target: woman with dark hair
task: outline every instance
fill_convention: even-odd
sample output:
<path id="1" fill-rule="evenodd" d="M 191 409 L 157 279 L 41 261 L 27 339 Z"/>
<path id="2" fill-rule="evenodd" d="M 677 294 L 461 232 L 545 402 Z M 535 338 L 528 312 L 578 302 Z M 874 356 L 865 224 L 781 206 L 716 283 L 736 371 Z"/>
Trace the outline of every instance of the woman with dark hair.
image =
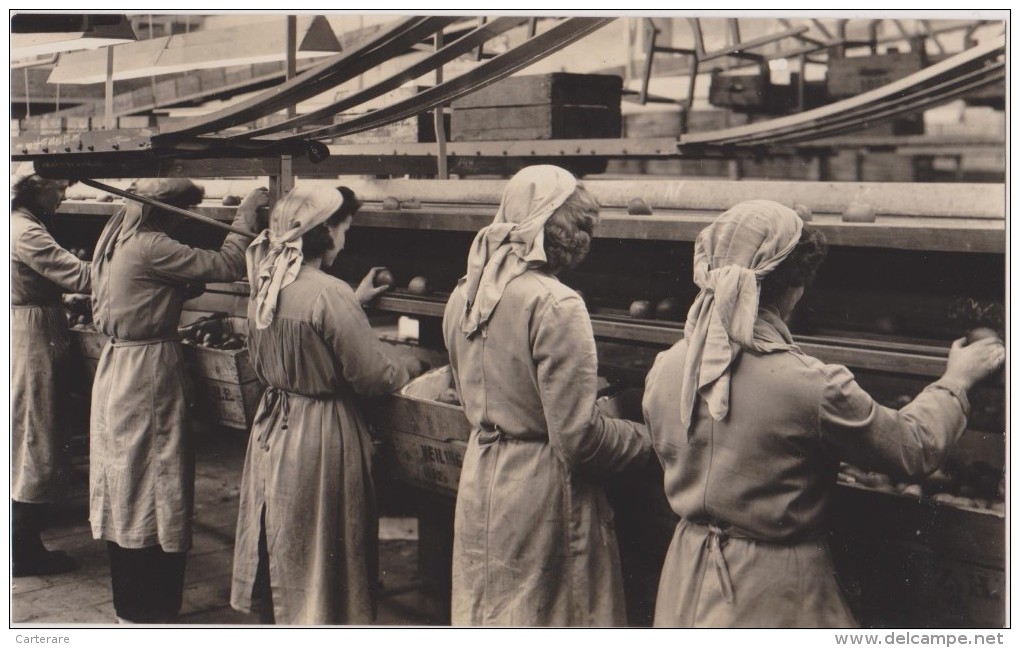
<path id="1" fill-rule="evenodd" d="M 69 465 L 65 447 L 69 439 L 61 401 L 67 391 L 69 341 L 66 320 L 61 304 L 61 294 L 88 292 L 90 285 L 90 266 L 63 248 L 54 240 L 41 220 L 54 214 L 63 200 L 67 182 L 47 179 L 31 174 L 16 181 L 12 188 L 11 215 L 11 423 L 12 576 L 17 577 L 64 573 L 76 568 L 76 562 L 62 551 L 47 551 L 39 535 L 45 525 L 48 504 L 58 500 Z"/>
<path id="2" fill-rule="evenodd" d="M 647 458 L 650 448 L 647 432 L 641 424 L 606 417 L 596 408 L 597 362 L 594 336 L 584 303 L 575 291 L 558 281 L 556 274 L 581 262 L 587 253 L 598 216 L 598 205 L 570 173 L 552 165 L 526 167 L 508 182 L 494 222 L 479 232 L 469 252 L 466 276 L 460 280 L 447 305 L 442 323 L 456 386 L 472 429 L 462 467 L 455 513 L 452 589 L 452 620 L 455 625 L 545 626 L 617 626 L 626 624 L 622 577 L 612 515 L 601 484 L 604 477 Z"/>
<path id="3" fill-rule="evenodd" d="M 695 244 L 694 279 L 701 290 L 688 315 L 683 339 L 658 357 L 646 381 L 643 412 L 665 475 L 665 492 L 679 521 L 665 560 L 657 598 L 655 625 L 670 627 L 840 627 L 857 625 L 836 578 L 824 526 L 841 459 L 869 470 L 915 476 L 934 472 L 963 431 L 969 409 L 967 390 L 1002 363 L 1005 349 L 998 340 L 983 340 L 965 347 L 963 338 L 952 345 L 945 374 L 899 411 L 880 406 L 861 388 L 846 367 L 826 364 L 803 353 L 793 342 L 786 322 L 827 253 L 822 233 L 805 226 L 793 210 L 771 201 L 755 200 L 738 204 L 701 232 Z"/>
<path id="4" fill-rule="evenodd" d="M 90 518 L 94 537 L 108 541 L 114 604 L 119 621 L 157 623 L 175 619 L 182 601 L 186 553 L 190 549 L 194 496 L 194 453 L 191 436 L 193 392 L 176 333 L 189 284 L 233 281 L 243 277 L 245 247 L 250 239 L 231 232 L 218 250 L 192 249 L 169 236 L 167 230 L 174 228 L 180 216 L 131 201 L 108 224 L 100 236 L 93 262 L 93 311 L 96 328 L 111 339 L 101 354 L 92 390 L 90 465 Z M 142 179 L 134 186 L 137 193 L 184 209 L 202 200 L 202 189 L 187 179 Z M 268 203 L 268 191 L 257 189 L 250 193 L 237 209 L 233 226 L 253 230 L 258 207 Z"/>
<path id="5" fill-rule="evenodd" d="M 423 370 L 419 360 L 394 354 L 379 341 L 361 307 L 387 288 L 372 287 L 375 267 L 356 289 L 326 273 L 345 244 L 346 233 L 360 204 L 348 187 L 297 186 L 274 207 L 268 228 L 248 248 L 247 261 L 251 293 L 248 346 L 257 376 L 268 386 L 255 416 L 244 467 L 234 558 L 231 605 L 240 611 L 258 613 L 264 621 L 285 624 L 366 624 L 374 618 L 377 581 L 377 517 L 371 473 L 373 445 L 356 397 L 379 395 L 396 390 Z"/>

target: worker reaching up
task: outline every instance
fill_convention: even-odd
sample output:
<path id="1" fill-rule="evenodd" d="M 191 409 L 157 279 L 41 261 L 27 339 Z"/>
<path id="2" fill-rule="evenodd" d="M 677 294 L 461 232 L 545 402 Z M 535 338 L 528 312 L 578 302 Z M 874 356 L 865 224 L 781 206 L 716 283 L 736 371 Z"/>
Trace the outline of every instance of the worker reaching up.
<path id="1" fill-rule="evenodd" d="M 93 262 L 93 314 L 96 328 L 110 339 L 100 358 L 92 393 L 90 455 L 90 520 L 94 537 L 108 542 L 115 612 L 120 621 L 150 623 L 168 622 L 178 614 L 182 599 L 186 553 L 190 547 L 194 494 L 194 459 L 191 431 L 193 392 L 176 332 L 189 284 L 240 280 L 244 275 L 244 251 L 251 238 L 235 233 L 228 234 L 219 250 L 196 249 L 180 243 L 168 235 L 180 217 L 165 210 L 130 202 L 110 221 L 98 239 Z M 182 208 L 199 203 L 204 190 L 187 179 L 142 179 L 135 186 L 136 193 Z M 258 207 L 268 204 L 268 191 L 256 188 L 237 209 L 233 226 L 254 231 Z"/>

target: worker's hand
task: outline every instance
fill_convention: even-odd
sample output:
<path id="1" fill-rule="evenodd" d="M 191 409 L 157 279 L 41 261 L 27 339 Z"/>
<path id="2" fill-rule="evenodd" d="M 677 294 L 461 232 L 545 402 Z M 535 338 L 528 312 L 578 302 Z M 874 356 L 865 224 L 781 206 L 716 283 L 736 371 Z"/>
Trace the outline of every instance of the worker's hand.
<path id="1" fill-rule="evenodd" d="M 233 225 L 249 230 L 254 234 L 258 231 L 259 227 L 258 220 L 258 212 L 260 208 L 266 208 L 269 203 L 269 193 L 267 188 L 260 187 L 253 190 L 247 194 L 238 207 L 235 214 Z"/>
<path id="2" fill-rule="evenodd" d="M 414 379 L 430 369 L 430 366 L 425 362 L 412 355 L 401 355 L 401 361 L 408 374 L 410 380 Z"/>
<path id="3" fill-rule="evenodd" d="M 985 338 L 967 345 L 966 338 L 960 338 L 952 344 L 944 377 L 945 379 L 959 383 L 969 390 L 978 382 L 1002 366 L 1005 359 L 1005 347 L 1001 340 L 994 338 Z"/>
<path id="4" fill-rule="evenodd" d="M 366 275 L 359 284 L 355 292 L 359 302 L 364 306 L 370 302 L 376 297 L 390 288 L 390 285 L 375 286 L 374 282 L 376 275 L 384 267 L 373 267 Z"/>

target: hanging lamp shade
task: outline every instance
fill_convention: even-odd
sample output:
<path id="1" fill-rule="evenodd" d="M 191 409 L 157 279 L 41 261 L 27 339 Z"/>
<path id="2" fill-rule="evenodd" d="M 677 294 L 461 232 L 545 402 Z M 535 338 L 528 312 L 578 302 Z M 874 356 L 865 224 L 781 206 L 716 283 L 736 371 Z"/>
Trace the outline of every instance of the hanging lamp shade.
<path id="1" fill-rule="evenodd" d="M 12 16 L 10 26 L 10 44 L 12 59 L 90 49 L 137 41 L 136 36 L 126 16 L 110 14 L 41 14 L 19 13 Z"/>
<path id="2" fill-rule="evenodd" d="M 113 81 L 185 72 L 194 70 L 279 61 L 286 59 L 286 15 L 276 19 L 222 29 L 196 31 L 116 46 L 113 64 Z M 74 84 L 100 83 L 106 80 L 106 53 L 89 51 L 62 55 L 48 78 L 49 83 Z M 334 55 L 341 50 L 340 44 L 327 20 L 321 16 L 299 16 L 297 20 L 297 59 Z"/>

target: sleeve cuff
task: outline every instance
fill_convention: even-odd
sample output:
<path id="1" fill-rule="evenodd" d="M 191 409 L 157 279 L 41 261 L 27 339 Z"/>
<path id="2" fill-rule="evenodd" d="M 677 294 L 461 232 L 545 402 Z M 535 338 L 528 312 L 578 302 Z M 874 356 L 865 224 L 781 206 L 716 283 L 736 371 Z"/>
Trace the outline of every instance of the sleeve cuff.
<path id="1" fill-rule="evenodd" d="M 927 389 L 936 389 L 946 391 L 955 397 L 960 404 L 965 416 L 969 416 L 970 410 L 970 404 L 966 389 L 958 382 L 943 378 L 930 385 Z"/>

